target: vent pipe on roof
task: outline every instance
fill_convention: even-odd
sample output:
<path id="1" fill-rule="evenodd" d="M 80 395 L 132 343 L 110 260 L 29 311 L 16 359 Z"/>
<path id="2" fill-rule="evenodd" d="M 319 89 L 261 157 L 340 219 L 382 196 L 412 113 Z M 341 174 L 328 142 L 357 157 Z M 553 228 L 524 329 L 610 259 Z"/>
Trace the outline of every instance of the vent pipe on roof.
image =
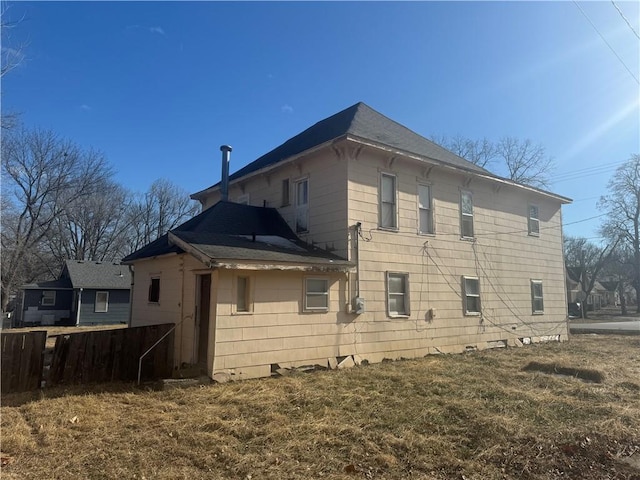
<path id="1" fill-rule="evenodd" d="M 222 153 L 222 168 L 221 185 L 220 189 L 221 193 L 221 201 L 228 201 L 228 194 L 229 172 L 229 164 L 230 152 L 232 151 L 232 147 L 228 145 L 221 145 L 220 149 Z"/>

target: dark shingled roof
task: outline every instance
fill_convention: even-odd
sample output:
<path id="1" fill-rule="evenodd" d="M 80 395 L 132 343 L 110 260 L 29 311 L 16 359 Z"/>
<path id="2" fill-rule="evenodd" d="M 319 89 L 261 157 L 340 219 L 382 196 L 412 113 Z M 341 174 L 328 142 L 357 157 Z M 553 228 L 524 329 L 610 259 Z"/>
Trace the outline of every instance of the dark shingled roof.
<path id="1" fill-rule="evenodd" d="M 258 263 L 281 263 L 350 266 L 350 262 L 322 249 L 316 248 L 301 241 L 290 228 L 275 208 L 258 207 L 221 201 L 169 232 L 213 260 L 225 260 L 254 261 Z M 180 253 L 184 251 L 169 242 L 167 234 L 125 258 L 122 261 L 128 263 L 141 259 L 171 253 Z"/>
<path id="2" fill-rule="evenodd" d="M 34 289 L 57 290 L 65 290 L 72 289 L 71 281 L 67 278 L 61 278 L 55 280 L 36 282 L 38 283 L 27 284 L 22 287 L 24 289 Z"/>
<path id="3" fill-rule="evenodd" d="M 395 149 L 457 167 L 479 173 L 490 174 L 488 171 L 451 152 L 376 111 L 364 103 L 360 102 L 319 122 L 232 174 L 229 178 L 231 181 L 279 162 L 322 144 L 348 135 L 357 138 L 391 147 Z M 193 195 L 195 198 L 206 189 Z M 218 183 L 209 188 L 216 187 Z"/>
<path id="4" fill-rule="evenodd" d="M 128 267 L 117 263 L 87 261 L 67 260 L 65 265 L 65 269 L 74 288 L 111 289 L 130 289 L 131 285 L 131 279 Z"/>

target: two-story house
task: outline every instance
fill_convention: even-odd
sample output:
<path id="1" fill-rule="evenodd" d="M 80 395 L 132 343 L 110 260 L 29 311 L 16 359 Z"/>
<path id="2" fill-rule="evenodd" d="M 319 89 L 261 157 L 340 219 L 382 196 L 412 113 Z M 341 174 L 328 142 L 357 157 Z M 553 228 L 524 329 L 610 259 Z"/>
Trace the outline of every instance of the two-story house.
<path id="1" fill-rule="evenodd" d="M 361 103 L 357 104 L 317 123 L 228 177 L 230 147 L 223 147 L 223 173 L 221 182 L 192 195 L 204 207 L 202 213 L 123 260 L 133 266 L 132 326 L 166 322 L 176 323 L 176 363 L 203 364 L 209 375 L 228 374 L 234 378 L 268 376 L 273 368 L 317 364 L 334 366 L 339 362 L 378 362 L 382 360 L 567 339 L 566 300 L 562 244 L 561 205 L 571 201 L 564 197 L 501 178 L 459 157 Z"/>

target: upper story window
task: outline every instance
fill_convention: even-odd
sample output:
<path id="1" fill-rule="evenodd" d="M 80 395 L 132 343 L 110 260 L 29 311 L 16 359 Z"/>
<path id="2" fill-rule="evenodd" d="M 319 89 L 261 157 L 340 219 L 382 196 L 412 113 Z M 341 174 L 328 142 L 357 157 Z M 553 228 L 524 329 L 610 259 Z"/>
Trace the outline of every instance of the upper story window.
<path id="1" fill-rule="evenodd" d="M 301 233 L 308 232 L 308 219 L 309 215 L 308 208 L 308 179 L 307 178 L 296 181 L 295 185 L 295 189 L 296 225 L 296 233 Z"/>
<path id="2" fill-rule="evenodd" d="M 150 282 L 148 296 L 148 302 L 153 303 L 159 303 L 160 285 L 160 278 L 158 277 L 150 278 Z"/>
<path id="3" fill-rule="evenodd" d="M 479 286 L 479 279 L 476 277 L 463 277 L 464 310 L 465 315 L 479 315 L 481 312 L 480 291 Z"/>
<path id="4" fill-rule="evenodd" d="M 539 314 L 544 313 L 543 288 L 542 281 L 538 280 L 531 280 L 531 288 L 532 310 L 533 314 Z"/>
<path id="5" fill-rule="evenodd" d="M 288 206 L 290 203 L 290 183 L 288 178 L 282 180 L 282 197 L 281 206 Z"/>
<path id="6" fill-rule="evenodd" d="M 528 220 L 528 231 L 529 235 L 533 235 L 535 236 L 539 235 L 540 230 L 539 219 L 539 211 L 538 206 L 534 205 L 529 205 Z"/>
<path id="7" fill-rule="evenodd" d="M 409 290 L 409 275 L 406 273 L 401 273 L 387 272 L 386 276 L 387 290 L 387 308 L 389 317 L 398 316 L 406 316 L 410 315 Z"/>
<path id="8" fill-rule="evenodd" d="M 379 198 L 380 204 L 380 228 L 397 229 L 397 215 L 396 200 L 397 196 L 396 185 L 396 176 L 391 174 L 381 173 Z"/>
<path id="9" fill-rule="evenodd" d="M 418 209 L 419 233 L 424 234 L 430 234 L 434 233 L 433 210 L 432 206 L 431 189 L 430 185 L 424 185 L 418 184 Z"/>
<path id="10" fill-rule="evenodd" d="M 461 217 L 461 236 L 467 238 L 474 238 L 474 224 L 473 201 L 472 193 L 468 191 L 461 191 L 460 207 Z"/>
<path id="11" fill-rule="evenodd" d="M 236 312 L 242 313 L 246 313 L 251 311 L 250 282 L 250 276 L 237 276 L 236 279 Z"/>
<path id="12" fill-rule="evenodd" d="M 104 313 L 108 312 L 108 308 L 109 292 L 107 291 L 97 291 L 95 299 L 94 312 L 99 313 Z"/>
<path id="13" fill-rule="evenodd" d="M 56 301 L 56 293 L 53 289 L 49 291 L 43 291 L 41 299 L 41 305 L 44 306 L 54 306 Z"/>

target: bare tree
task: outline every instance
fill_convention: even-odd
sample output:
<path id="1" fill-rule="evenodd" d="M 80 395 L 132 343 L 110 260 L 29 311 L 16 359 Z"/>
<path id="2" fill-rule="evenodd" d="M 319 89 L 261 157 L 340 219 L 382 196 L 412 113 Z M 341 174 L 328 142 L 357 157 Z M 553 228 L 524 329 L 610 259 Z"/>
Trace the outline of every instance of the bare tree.
<path id="1" fill-rule="evenodd" d="M 14 45 L 11 36 L 12 31 L 23 19 L 15 21 L 8 18 L 9 6 L 4 1 L 0 5 L 0 30 L 2 41 L 2 46 L 0 50 L 0 77 L 4 78 L 4 76 L 23 62 L 24 58 L 24 44 Z M 1 112 L 0 125 L 3 130 L 17 127 L 19 114 L 15 112 L 6 112 Z"/>
<path id="2" fill-rule="evenodd" d="M 598 246 L 584 238 L 580 237 L 565 236 L 564 241 L 564 254 L 566 266 L 574 270 L 579 277 L 579 284 L 581 288 L 583 299 L 581 306 L 582 318 L 587 318 L 586 300 L 595 286 L 595 283 L 599 278 L 600 273 L 610 259 L 618 244 L 617 240 L 603 248 Z"/>
<path id="3" fill-rule="evenodd" d="M 153 241 L 198 213 L 200 204 L 191 200 L 187 192 L 165 179 L 159 179 L 152 184 L 148 192 L 141 196 L 129 211 L 131 218 L 136 220 L 131 221 L 133 231 L 132 242 L 133 251 Z"/>
<path id="4" fill-rule="evenodd" d="M 636 292 L 636 311 L 640 314 L 640 154 L 633 154 L 630 159 L 618 168 L 608 183 L 609 194 L 602 197 L 597 206 L 608 214 L 601 230 L 603 234 L 610 239 L 619 238 L 630 251 L 632 276 L 632 284 Z"/>
<path id="5" fill-rule="evenodd" d="M 514 137 L 504 137 L 496 143 L 490 141 L 485 138 L 481 140 L 474 140 L 460 136 L 433 138 L 436 142 L 441 144 L 454 153 L 483 168 L 490 168 L 514 181 L 540 188 L 548 188 L 550 181 L 550 175 L 554 167 L 554 161 L 546 155 L 545 148 L 539 144 L 535 144 L 529 139 L 521 140 Z"/>
<path id="6" fill-rule="evenodd" d="M 449 150 L 461 157 L 482 168 L 489 168 L 496 160 L 496 146 L 491 142 L 485 138 L 481 140 L 474 140 L 457 135 L 453 137 L 446 137 L 434 138 L 435 142 L 444 146 Z"/>
<path id="7" fill-rule="evenodd" d="M 10 130 L 4 137 L 1 155 L 3 188 L 2 193 L 2 244 L 3 248 L 1 276 L 2 296 L 2 310 L 6 308 L 8 298 L 25 280 L 22 273 L 26 265 L 34 262 L 43 252 L 42 244 L 51 231 L 56 218 L 60 216 L 69 204 L 83 198 L 88 198 L 112 173 L 101 153 L 91 150 L 84 150 L 70 141 L 62 139 L 52 132 L 44 130 L 19 128 Z"/>

